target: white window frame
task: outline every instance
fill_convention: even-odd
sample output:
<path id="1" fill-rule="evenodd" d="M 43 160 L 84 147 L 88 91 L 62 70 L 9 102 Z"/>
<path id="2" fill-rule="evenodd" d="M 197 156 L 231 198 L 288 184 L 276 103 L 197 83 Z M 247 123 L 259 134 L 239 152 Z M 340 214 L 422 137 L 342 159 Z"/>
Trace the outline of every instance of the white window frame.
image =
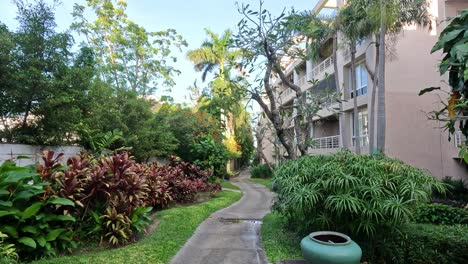
<path id="1" fill-rule="evenodd" d="M 358 110 L 358 120 L 359 126 L 360 142 L 360 146 L 363 147 L 368 145 L 369 143 L 369 138 L 368 134 L 369 126 L 369 121 L 368 110 L 367 108 L 363 108 Z M 355 146 L 356 136 L 355 137 L 354 122 L 354 113 L 351 113 L 351 117 L 352 145 Z"/>
<path id="2" fill-rule="evenodd" d="M 359 96 L 367 94 L 368 90 L 368 76 L 367 71 L 363 62 L 361 62 L 356 64 L 355 72 L 356 76 L 356 90 L 357 96 Z M 354 98 L 352 86 L 350 86 L 350 98 Z M 351 73 L 351 69 L 350 72 L 350 84 L 352 79 Z"/>

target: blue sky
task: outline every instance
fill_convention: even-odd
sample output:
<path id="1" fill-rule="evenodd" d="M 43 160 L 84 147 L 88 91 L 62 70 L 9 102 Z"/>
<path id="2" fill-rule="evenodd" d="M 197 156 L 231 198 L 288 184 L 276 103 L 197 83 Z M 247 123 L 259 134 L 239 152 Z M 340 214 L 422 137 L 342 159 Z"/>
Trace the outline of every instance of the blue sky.
<path id="1" fill-rule="evenodd" d="M 227 28 L 235 29 L 236 24 L 243 17 L 237 12 L 236 5 L 236 0 L 164 0 L 127 0 L 128 4 L 127 13 L 130 19 L 149 30 L 150 31 L 156 31 L 171 28 L 175 29 L 188 41 L 188 47 L 184 49 L 181 53 L 177 53 L 178 61 L 175 65 L 182 73 L 175 78 L 176 85 L 172 89 L 172 95 L 177 102 L 188 101 L 188 92 L 187 88 L 193 83 L 195 79 L 200 79 L 200 73 L 195 72 L 192 63 L 185 58 L 186 50 L 198 48 L 205 38 L 204 28 L 208 28 L 218 33 L 222 33 Z M 293 7 L 297 10 L 311 10 L 318 0 L 265 0 L 264 6 L 274 14 L 279 14 L 284 7 L 288 8 Z M 72 18 L 71 14 L 74 3 L 84 4 L 85 0 L 62 0 L 63 3 L 56 8 L 56 20 L 58 27 L 58 31 L 62 31 L 67 30 L 72 22 Z M 8 26 L 12 30 L 18 26 L 15 20 L 16 12 L 16 6 L 9 0 L 0 0 L 0 21 Z M 256 7 L 258 6 L 258 0 L 244 0 L 237 2 L 249 4 Z M 203 87 L 202 82 L 198 80 L 199 87 Z M 156 92 L 156 95 L 162 95 L 160 88 L 160 92 Z"/>

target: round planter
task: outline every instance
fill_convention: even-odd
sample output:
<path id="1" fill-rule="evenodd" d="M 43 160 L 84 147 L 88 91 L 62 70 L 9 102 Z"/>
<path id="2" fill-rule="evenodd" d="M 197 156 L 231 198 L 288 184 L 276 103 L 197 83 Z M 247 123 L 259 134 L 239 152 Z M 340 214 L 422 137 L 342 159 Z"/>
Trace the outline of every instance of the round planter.
<path id="1" fill-rule="evenodd" d="M 359 264 L 362 255 L 362 251 L 360 247 L 346 235 L 337 232 L 327 231 L 322 231 L 318 232 L 314 232 L 302 239 L 301 246 L 302 253 L 305 259 L 311 264 Z"/>

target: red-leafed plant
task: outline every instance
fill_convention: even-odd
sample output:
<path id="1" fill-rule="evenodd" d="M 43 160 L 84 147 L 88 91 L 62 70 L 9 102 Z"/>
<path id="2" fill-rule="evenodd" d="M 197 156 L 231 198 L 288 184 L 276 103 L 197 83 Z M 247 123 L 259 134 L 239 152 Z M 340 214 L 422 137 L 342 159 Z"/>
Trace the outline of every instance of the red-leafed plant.
<path id="1" fill-rule="evenodd" d="M 213 180 L 212 172 L 203 170 L 192 164 L 184 162 L 174 158 L 168 165 L 153 164 L 149 165 L 136 163 L 133 157 L 127 152 L 115 153 L 108 156 L 103 156 L 98 160 L 88 158 L 85 154 L 68 159 L 67 166 L 63 166 L 59 161 L 62 156 L 51 151 L 43 152 L 44 164 L 38 165 L 37 169 L 43 180 L 50 184 L 50 192 L 46 195 L 71 199 L 78 207 L 62 207 L 62 213 L 70 214 L 80 220 L 74 227 L 79 235 L 89 237 L 97 236 L 111 245 L 119 245 L 135 239 L 135 233 L 143 231 L 143 226 L 151 220 L 148 215 L 152 208 L 160 209 L 168 206 L 170 201 L 181 202 L 194 202 L 197 192 L 208 191 L 214 192 L 221 189 L 219 184 L 212 184 Z"/>

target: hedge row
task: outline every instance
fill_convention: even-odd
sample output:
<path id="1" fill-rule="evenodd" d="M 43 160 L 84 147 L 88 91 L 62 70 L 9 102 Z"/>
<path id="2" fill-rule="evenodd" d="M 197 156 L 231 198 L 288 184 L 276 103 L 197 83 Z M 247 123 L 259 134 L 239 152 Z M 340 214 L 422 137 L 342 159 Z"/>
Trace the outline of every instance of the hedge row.
<path id="1" fill-rule="evenodd" d="M 467 263 L 468 257 L 468 226 L 464 225 L 455 225 L 451 226 L 424 224 L 408 224 L 400 230 L 402 233 L 396 233 L 391 237 L 384 237 L 380 239 L 375 243 L 359 242 L 363 249 L 365 259 L 373 263 L 418 264 L 426 264 L 430 263 L 445 264 L 458 264 Z"/>

